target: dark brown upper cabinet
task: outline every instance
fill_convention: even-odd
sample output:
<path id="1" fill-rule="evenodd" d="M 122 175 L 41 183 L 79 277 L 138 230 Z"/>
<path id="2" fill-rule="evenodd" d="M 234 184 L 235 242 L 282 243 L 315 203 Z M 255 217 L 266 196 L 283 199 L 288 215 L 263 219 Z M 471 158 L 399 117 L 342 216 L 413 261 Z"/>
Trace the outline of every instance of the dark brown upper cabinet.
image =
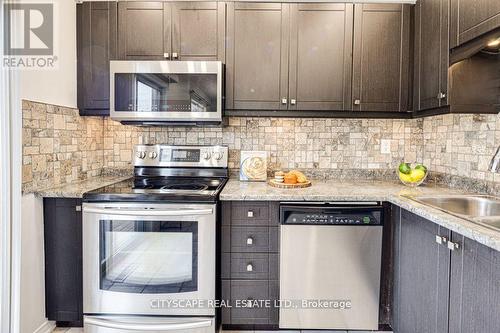
<path id="1" fill-rule="evenodd" d="M 77 5 L 77 69 L 78 82 L 77 93 L 78 105 L 81 115 L 109 115 L 109 60 L 116 56 L 116 35 L 117 13 L 116 2 L 86 2 Z"/>
<path id="2" fill-rule="evenodd" d="M 340 4 L 312 3 L 310 4 L 292 4 L 290 12 L 290 36 L 289 81 L 289 110 L 349 110 L 351 98 L 352 52 L 352 40 L 353 4 Z"/>
<path id="3" fill-rule="evenodd" d="M 498 100 L 498 81 L 500 77 L 500 59 L 495 55 L 481 52 L 482 42 L 476 45 L 478 40 L 465 42 L 450 52 L 450 24 L 456 14 L 451 11 L 447 0 L 419 0 L 415 8 L 414 83 L 414 116 L 421 116 L 448 112 L 461 113 L 497 113 L 500 109 L 500 104 Z M 467 7 L 473 3 L 481 9 L 482 0 L 474 0 L 467 4 Z M 453 31 L 451 37 L 453 41 Z"/>
<path id="4" fill-rule="evenodd" d="M 448 78 L 449 56 L 449 33 L 448 24 L 449 12 L 447 0 L 421 0 L 417 2 L 415 9 L 415 45 L 414 100 L 414 110 L 423 110 L 435 108 L 448 105 Z"/>
<path id="5" fill-rule="evenodd" d="M 500 27 L 500 0 L 451 0 L 450 39 L 450 47 L 453 48 L 473 39 L 483 34 Z"/>
<path id="6" fill-rule="evenodd" d="M 288 53 L 290 4 L 277 3 L 253 3 L 231 2 L 228 6 L 227 22 L 226 77 L 226 109 L 286 110 L 288 106 Z"/>
<path id="7" fill-rule="evenodd" d="M 225 3 L 217 2 L 176 2 L 172 4 L 172 51 L 174 55 L 178 54 L 177 58 L 181 60 L 216 60 L 225 61 Z"/>
<path id="8" fill-rule="evenodd" d="M 331 4 L 323 3 L 297 4 L 275 3 L 246 3 L 236 2 L 228 4 L 227 63 L 226 108 L 231 110 L 300 111 L 342 111 L 351 109 L 353 29 L 353 4 Z"/>
<path id="9" fill-rule="evenodd" d="M 168 4 L 161 2 L 137 2 L 127 1 L 118 3 L 118 55 L 119 59 L 169 59 L 171 51 L 171 8 Z"/>
<path id="10" fill-rule="evenodd" d="M 409 106 L 410 22 L 410 6 L 398 4 L 361 4 L 355 5 L 354 20 L 354 39 L 353 62 L 352 93 L 352 110 L 357 111 L 409 111 Z"/>
<path id="11" fill-rule="evenodd" d="M 141 60 L 224 60 L 225 7 L 225 3 L 209 2 L 136 2 L 128 1 L 118 3 L 118 57 L 122 59 Z"/>

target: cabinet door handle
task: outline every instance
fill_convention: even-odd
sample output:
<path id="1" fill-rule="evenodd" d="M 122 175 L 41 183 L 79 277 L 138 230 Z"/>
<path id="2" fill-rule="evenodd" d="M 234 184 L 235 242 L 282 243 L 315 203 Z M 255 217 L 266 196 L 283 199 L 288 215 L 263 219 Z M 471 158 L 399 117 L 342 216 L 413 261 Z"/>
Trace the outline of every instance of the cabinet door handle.
<path id="1" fill-rule="evenodd" d="M 360 105 L 361 103 L 360 99 L 356 99 L 355 101 L 354 99 L 354 105 Z"/>
<path id="2" fill-rule="evenodd" d="M 296 99 L 291 99 L 290 102 L 291 105 L 296 105 Z"/>
<path id="3" fill-rule="evenodd" d="M 252 237 L 248 237 L 246 242 L 248 246 L 249 245 L 253 245 L 253 238 Z"/>
<path id="4" fill-rule="evenodd" d="M 439 92 L 437 98 L 440 99 L 444 99 L 446 96 L 446 94 L 442 92 Z"/>
<path id="5" fill-rule="evenodd" d="M 164 53 L 164 58 L 169 59 L 170 57 L 169 53 Z"/>
<path id="6" fill-rule="evenodd" d="M 287 98 L 282 98 L 281 103 L 284 105 L 288 104 L 287 103 Z"/>
<path id="7" fill-rule="evenodd" d="M 254 212 L 251 210 L 250 209 L 247 213 L 247 217 L 252 218 L 254 217 Z"/>
<path id="8" fill-rule="evenodd" d="M 248 272 L 252 272 L 253 270 L 253 266 L 250 262 L 249 265 L 248 263 L 246 269 Z"/>
<path id="9" fill-rule="evenodd" d="M 172 59 L 177 59 L 178 58 L 178 54 L 175 52 L 173 52 L 172 55 Z"/>
<path id="10" fill-rule="evenodd" d="M 447 238 L 443 236 L 438 235 L 434 236 L 436 237 L 436 243 L 442 245 L 447 243 Z"/>
<path id="11" fill-rule="evenodd" d="M 447 246 L 449 250 L 454 251 L 454 250 L 458 250 L 460 247 L 458 243 L 456 243 L 449 241 L 448 243 L 447 241 Z"/>

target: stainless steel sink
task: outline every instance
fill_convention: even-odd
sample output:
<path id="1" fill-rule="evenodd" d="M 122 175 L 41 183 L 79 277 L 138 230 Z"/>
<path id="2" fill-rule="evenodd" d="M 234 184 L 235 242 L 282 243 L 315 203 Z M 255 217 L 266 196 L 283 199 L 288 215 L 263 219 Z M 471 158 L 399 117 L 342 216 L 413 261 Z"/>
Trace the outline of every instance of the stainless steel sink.
<path id="1" fill-rule="evenodd" d="M 500 199 L 492 196 L 472 195 L 452 195 L 448 196 L 422 196 L 412 197 L 412 199 L 423 204 L 436 208 L 448 213 L 471 221 L 500 231 Z"/>

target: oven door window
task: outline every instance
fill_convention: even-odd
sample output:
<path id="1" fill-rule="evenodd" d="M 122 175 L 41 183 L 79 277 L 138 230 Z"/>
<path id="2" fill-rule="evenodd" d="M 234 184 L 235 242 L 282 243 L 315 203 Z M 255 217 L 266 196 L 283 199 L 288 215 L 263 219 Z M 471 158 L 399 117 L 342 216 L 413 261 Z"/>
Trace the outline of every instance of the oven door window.
<path id="1" fill-rule="evenodd" d="M 120 112 L 201 112 L 217 112 L 217 74 L 176 74 L 154 73 L 115 73 L 115 111 Z"/>
<path id="2" fill-rule="evenodd" d="M 104 220 L 100 220 L 100 289 L 110 291 L 132 293 L 156 294 L 193 292 L 197 290 L 198 244 L 198 229 L 197 222 Z"/>

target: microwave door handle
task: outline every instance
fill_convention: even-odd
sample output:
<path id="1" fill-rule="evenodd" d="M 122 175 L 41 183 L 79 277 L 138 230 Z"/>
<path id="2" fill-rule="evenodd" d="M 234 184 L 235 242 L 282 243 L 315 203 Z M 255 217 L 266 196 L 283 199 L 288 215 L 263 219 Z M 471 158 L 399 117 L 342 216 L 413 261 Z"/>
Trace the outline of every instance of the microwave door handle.
<path id="1" fill-rule="evenodd" d="M 195 209 L 173 210 L 166 210 L 146 209 L 142 210 L 132 209 L 106 208 L 108 207 L 101 208 L 91 207 L 84 207 L 84 213 L 93 213 L 111 215 L 124 215 L 131 216 L 129 215 L 152 216 L 187 216 L 200 215 L 210 215 L 214 212 L 212 208 L 206 209 Z"/>
<path id="2" fill-rule="evenodd" d="M 157 323 L 151 324 L 143 323 L 123 322 L 111 320 L 92 317 L 85 317 L 84 321 L 85 324 L 108 328 L 121 330 L 128 331 L 172 331 L 194 329 L 212 326 L 212 320 L 199 321 L 182 323 Z"/>

